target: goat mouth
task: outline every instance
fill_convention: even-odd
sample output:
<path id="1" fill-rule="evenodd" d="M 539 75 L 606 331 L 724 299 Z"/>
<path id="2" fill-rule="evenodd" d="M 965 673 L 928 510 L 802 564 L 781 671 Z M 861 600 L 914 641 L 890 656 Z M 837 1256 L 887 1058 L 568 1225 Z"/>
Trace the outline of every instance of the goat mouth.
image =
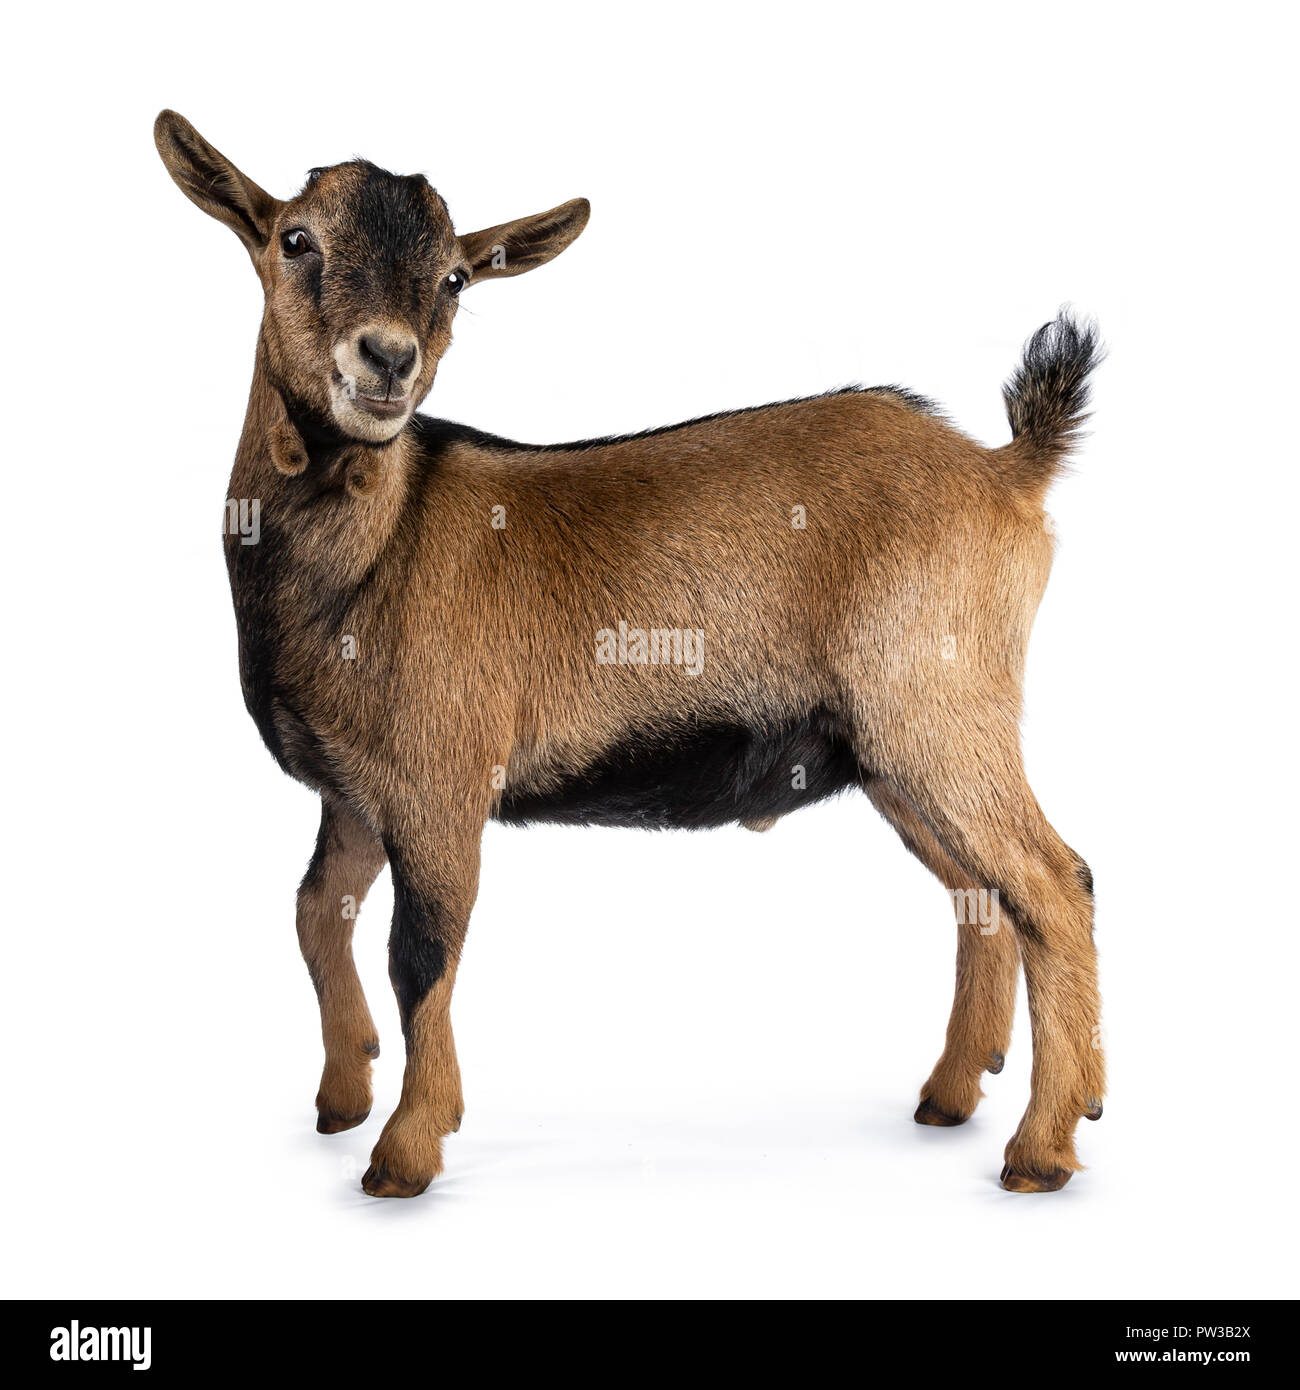
<path id="1" fill-rule="evenodd" d="M 410 405 L 406 398 L 395 399 L 379 399 L 357 394 L 352 400 L 352 404 L 358 409 L 380 419 L 393 419 L 405 413 Z"/>

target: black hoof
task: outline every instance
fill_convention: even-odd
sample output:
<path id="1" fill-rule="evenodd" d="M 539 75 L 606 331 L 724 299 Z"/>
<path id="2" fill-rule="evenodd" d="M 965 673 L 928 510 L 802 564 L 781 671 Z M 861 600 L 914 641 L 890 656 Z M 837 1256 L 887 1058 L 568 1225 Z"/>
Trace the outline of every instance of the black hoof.
<path id="1" fill-rule="evenodd" d="M 942 1127 L 953 1127 L 965 1123 L 967 1116 L 956 1116 L 943 1111 L 933 1104 L 929 1099 L 921 1101 L 914 1115 L 915 1122 L 924 1125 Z"/>
<path id="2" fill-rule="evenodd" d="M 332 1134 L 342 1132 L 357 1127 L 367 1119 L 370 1112 L 368 1110 L 355 1115 L 345 1116 L 328 1111 L 319 1112 L 316 1128 L 319 1133 L 326 1134 Z"/>
<path id="3" fill-rule="evenodd" d="M 1058 1169 L 1048 1173 L 1013 1171 L 1008 1164 L 1002 1170 L 1000 1181 L 1003 1188 L 1011 1192 L 1038 1193 L 1057 1191 L 1067 1183 L 1072 1175 L 1068 1170 Z"/>

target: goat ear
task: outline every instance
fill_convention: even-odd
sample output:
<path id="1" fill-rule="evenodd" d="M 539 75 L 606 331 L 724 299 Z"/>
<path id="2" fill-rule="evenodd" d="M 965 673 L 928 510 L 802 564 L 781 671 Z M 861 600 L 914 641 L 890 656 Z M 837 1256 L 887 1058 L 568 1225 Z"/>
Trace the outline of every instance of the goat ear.
<path id="1" fill-rule="evenodd" d="M 255 260 L 267 244 L 280 202 L 258 186 L 204 139 L 188 121 L 173 111 L 164 110 L 157 117 L 154 128 L 155 142 L 164 164 L 179 188 L 201 209 L 236 232 Z"/>
<path id="2" fill-rule="evenodd" d="M 574 199 L 546 212 L 499 225 L 461 237 L 462 248 L 472 270 L 471 284 L 481 279 L 507 277 L 524 273 L 550 261 L 573 242 L 586 226 L 590 213 L 590 203 L 585 199 Z"/>

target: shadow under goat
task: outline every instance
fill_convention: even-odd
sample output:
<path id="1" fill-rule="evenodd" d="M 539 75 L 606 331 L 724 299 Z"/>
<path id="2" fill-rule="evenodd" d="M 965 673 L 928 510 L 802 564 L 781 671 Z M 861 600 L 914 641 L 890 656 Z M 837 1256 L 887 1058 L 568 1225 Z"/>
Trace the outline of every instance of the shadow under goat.
<path id="1" fill-rule="evenodd" d="M 518 274 L 552 260 L 585 228 L 587 201 L 458 236 L 441 197 L 422 176 L 398 177 L 361 160 L 312 170 L 301 193 L 283 202 L 255 185 L 174 112 L 161 113 L 154 134 L 165 165 L 186 196 L 242 239 L 266 293 L 249 403 L 229 495 L 257 506 L 257 529 L 232 527 L 226 539 L 245 703 L 282 768 L 321 794 L 321 831 L 298 897 L 298 938 L 320 1001 L 326 1061 L 316 1103 L 322 1132 L 350 1129 L 369 1115 L 376 1032 L 351 956 L 352 913 L 386 862 L 395 887 L 389 963 L 407 1046 L 402 1098 L 377 1141 L 362 1187 L 373 1196 L 416 1196 L 443 1169 L 442 1139 L 460 1126 L 464 1105 L 449 1010 L 476 887 L 486 821 L 704 828 L 738 822 L 753 829 L 846 788 L 861 787 L 911 850 L 952 892 L 958 915 L 957 987 L 945 1048 L 921 1094 L 917 1122 L 951 1126 L 967 1120 L 1008 1049 L 1019 964 L 1024 964 L 1034 1038 L 1031 1100 L 1005 1151 L 1002 1185 L 1019 1192 L 1057 1190 L 1079 1167 L 1072 1137 L 1080 1116 L 1099 1117 L 1104 1086 L 1089 870 L 1046 821 L 1023 774 L 1018 725 L 1026 644 L 1053 555 L 1042 502 L 1083 418 L 1096 332 L 1063 316 L 1037 331 L 1005 392 L 1013 442 L 988 450 L 959 432 L 927 402 L 898 388 L 855 389 L 723 414 L 626 437 L 533 447 L 416 414 L 450 340 L 459 294 L 481 280 Z"/>

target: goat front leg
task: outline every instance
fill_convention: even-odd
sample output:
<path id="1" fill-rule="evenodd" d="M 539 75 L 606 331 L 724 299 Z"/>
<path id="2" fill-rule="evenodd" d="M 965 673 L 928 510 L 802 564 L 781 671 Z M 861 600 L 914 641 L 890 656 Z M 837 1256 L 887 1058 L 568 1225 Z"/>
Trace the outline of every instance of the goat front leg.
<path id="1" fill-rule="evenodd" d="M 390 976 L 398 1002 L 406 1044 L 406 1062 L 401 1099 L 375 1145 L 362 1185 L 367 1194 L 379 1197 L 412 1197 L 421 1194 L 442 1170 L 442 1138 L 459 1129 L 465 1106 L 450 1019 L 450 1003 L 457 966 L 477 888 L 482 819 L 472 825 L 426 827 L 389 845 L 395 900 L 390 946 Z"/>
<path id="2" fill-rule="evenodd" d="M 356 912 L 386 860 L 380 839 L 345 805 L 323 799 L 321 821 L 315 851 L 299 890 L 297 902 L 297 930 L 300 947 L 318 996 L 326 1060 L 316 1100 L 318 1132 L 335 1133 L 358 1126 L 367 1118 L 372 1104 L 370 1062 L 379 1052 L 377 1035 L 354 963 L 351 942 Z"/>

